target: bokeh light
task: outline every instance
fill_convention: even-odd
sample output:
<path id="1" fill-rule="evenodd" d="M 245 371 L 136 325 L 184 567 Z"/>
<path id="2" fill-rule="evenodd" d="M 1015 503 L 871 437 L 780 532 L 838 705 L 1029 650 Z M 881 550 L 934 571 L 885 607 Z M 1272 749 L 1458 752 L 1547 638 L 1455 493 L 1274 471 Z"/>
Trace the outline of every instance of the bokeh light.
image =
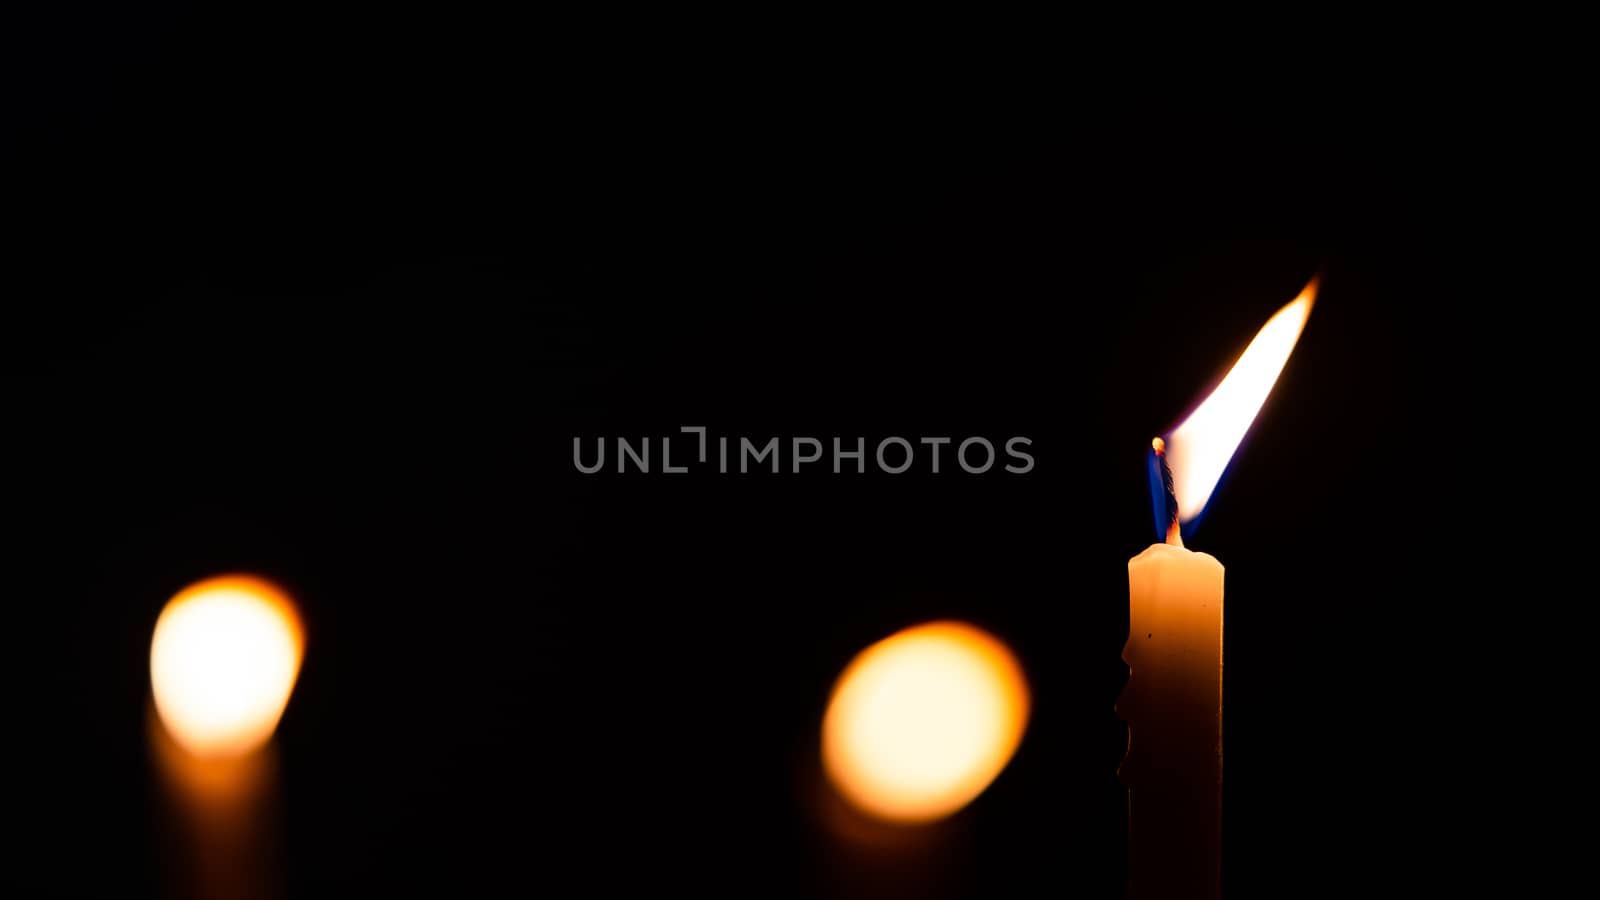
<path id="1" fill-rule="evenodd" d="M 906 629 L 865 649 L 843 671 L 834 689 L 823 723 L 822 746 L 824 768 L 833 784 L 851 805 L 877 818 L 904 823 L 928 822 L 953 814 L 977 797 L 998 775 L 1016 751 L 1029 717 L 1029 690 L 1017 660 L 1002 642 L 974 626 L 945 620 Z"/>
<path id="2" fill-rule="evenodd" d="M 284 712 L 302 661 L 304 638 L 299 616 L 287 594 L 269 582 L 250 576 L 231 575 L 209 579 L 187 587 L 169 601 L 157 621 L 151 645 L 150 664 L 154 702 L 161 721 L 174 740 L 192 754 L 205 757 L 225 757 L 247 753 L 267 741 Z"/>

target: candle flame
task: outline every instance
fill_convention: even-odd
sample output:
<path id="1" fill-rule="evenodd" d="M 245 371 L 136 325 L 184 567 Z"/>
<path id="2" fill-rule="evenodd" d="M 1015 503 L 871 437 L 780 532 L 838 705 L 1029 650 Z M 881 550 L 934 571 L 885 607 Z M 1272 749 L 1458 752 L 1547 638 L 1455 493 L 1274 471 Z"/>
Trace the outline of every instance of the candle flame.
<path id="1" fill-rule="evenodd" d="M 186 588 L 169 601 L 157 621 L 151 645 L 150 662 L 154 704 L 162 722 L 175 741 L 194 756 L 213 758 L 233 757 L 250 752 L 266 742 L 282 716 L 297 677 L 303 653 L 303 634 L 298 614 L 286 594 L 269 582 L 249 576 L 231 575 L 204 580 Z"/>
<path id="2" fill-rule="evenodd" d="M 996 638 L 970 625 L 945 620 L 903 630 L 865 649 L 844 670 L 835 687 L 823 723 L 823 762 L 830 779 L 850 804 L 876 818 L 902 823 L 930 822 L 952 814 L 977 797 L 1005 767 L 1018 746 L 1028 717 L 1029 691 L 1019 665 L 1009 649 Z"/>
<path id="3" fill-rule="evenodd" d="M 1302 332 L 1314 303 L 1317 287 L 1314 279 L 1291 301 L 1269 319 L 1214 391 L 1166 438 L 1164 446 L 1153 446 L 1158 455 L 1164 451 L 1171 473 L 1180 522 L 1190 522 L 1203 510 L 1233 455 L 1279 377 Z"/>

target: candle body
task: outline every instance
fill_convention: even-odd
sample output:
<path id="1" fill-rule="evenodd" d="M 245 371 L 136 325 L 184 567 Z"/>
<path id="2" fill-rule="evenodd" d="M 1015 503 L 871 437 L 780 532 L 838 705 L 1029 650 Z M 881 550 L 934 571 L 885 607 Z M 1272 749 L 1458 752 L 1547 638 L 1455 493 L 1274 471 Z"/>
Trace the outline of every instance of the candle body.
<path id="1" fill-rule="evenodd" d="M 1220 897 L 1220 856 L 1222 759 L 1223 567 L 1214 557 L 1168 544 L 1155 544 L 1129 561 L 1130 631 L 1123 655 L 1130 668 L 1129 680 L 1117 704 L 1117 712 L 1129 725 L 1129 749 L 1118 776 L 1129 789 L 1129 899 Z"/>
<path id="2" fill-rule="evenodd" d="M 170 736 L 152 711 L 148 727 L 151 750 L 162 792 L 171 894 L 191 900 L 274 900 L 282 895 L 278 879 L 279 853 L 277 821 L 278 775 L 276 745 L 271 741 L 235 757 L 196 758 Z"/>

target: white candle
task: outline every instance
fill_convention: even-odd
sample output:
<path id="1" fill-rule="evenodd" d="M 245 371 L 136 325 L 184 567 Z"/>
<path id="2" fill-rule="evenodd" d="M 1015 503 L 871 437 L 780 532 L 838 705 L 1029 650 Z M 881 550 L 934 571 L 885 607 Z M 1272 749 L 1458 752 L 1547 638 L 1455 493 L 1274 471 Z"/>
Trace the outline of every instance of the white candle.
<path id="1" fill-rule="evenodd" d="M 1179 523 L 1192 521 L 1204 507 L 1234 452 L 1275 383 L 1303 329 L 1315 298 L 1315 281 L 1269 320 L 1220 384 L 1167 439 L 1155 438 L 1151 456 L 1158 534 L 1165 538 L 1129 561 L 1129 636 L 1122 655 L 1131 671 L 1116 709 L 1129 726 L 1129 750 L 1118 775 L 1129 788 L 1129 897 L 1199 900 L 1221 896 L 1221 855 L 1224 567 L 1213 556 L 1184 549 Z"/>
<path id="2" fill-rule="evenodd" d="M 1131 676 L 1116 709 L 1129 724 L 1129 750 L 1118 776 L 1129 786 L 1129 898 L 1212 897 L 1220 895 L 1222 741 L 1223 567 L 1213 556 L 1184 549 L 1174 530 L 1175 543 L 1156 543 L 1129 561 L 1130 631 L 1123 655 Z"/>

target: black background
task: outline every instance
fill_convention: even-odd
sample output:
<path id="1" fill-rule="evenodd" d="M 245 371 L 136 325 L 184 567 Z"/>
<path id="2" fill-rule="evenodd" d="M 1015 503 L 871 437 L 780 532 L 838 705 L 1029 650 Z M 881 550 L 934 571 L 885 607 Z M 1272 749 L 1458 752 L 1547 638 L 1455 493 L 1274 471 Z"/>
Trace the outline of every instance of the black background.
<path id="1" fill-rule="evenodd" d="M 1230 894 L 1278 896 L 1291 880 L 1353 886 L 1394 865 L 1403 880 L 1430 773 L 1397 764 L 1436 674 L 1402 669 L 1433 599 L 1428 568 L 1399 564 L 1432 546 L 1437 464 L 1426 450 L 1442 382 L 1468 365 L 1441 318 L 1472 242 L 1425 111 L 1374 112 L 1308 92 L 1247 104 L 1170 90 L 1125 93 L 1081 72 L 963 74 L 888 62 L 846 74 L 821 53 L 771 59 L 763 45 L 717 61 L 638 36 L 574 45 L 563 28 L 265 14 L 223 22 L 150 11 L 17 31 L 7 122 L 3 358 L 8 820 L 22 825 L 1 878 L 29 896 L 163 896 L 171 881 L 144 727 L 149 631 L 164 600 L 193 579 L 250 570 L 289 585 L 309 619 L 308 661 L 282 725 L 284 880 L 292 897 L 369 895 L 1012 896 L 1120 896 L 1126 795 L 1113 776 L 1127 737 L 1114 713 L 1127 623 L 1125 561 L 1152 540 L 1143 449 L 1216 380 L 1265 319 L 1320 270 L 1324 289 L 1304 337 L 1191 544 L 1228 565 L 1225 878 Z M 1022 657 L 1037 704 L 1021 751 L 988 793 L 943 826 L 865 844 L 851 837 L 817 772 L 817 729 L 832 679 L 856 651 L 896 629 L 941 616 L 966 618 L 1002 636 Z M 1029 436 L 1038 466 L 1028 475 L 906 474 L 578 475 L 572 437 L 659 437 L 687 424 L 732 437 Z"/>

